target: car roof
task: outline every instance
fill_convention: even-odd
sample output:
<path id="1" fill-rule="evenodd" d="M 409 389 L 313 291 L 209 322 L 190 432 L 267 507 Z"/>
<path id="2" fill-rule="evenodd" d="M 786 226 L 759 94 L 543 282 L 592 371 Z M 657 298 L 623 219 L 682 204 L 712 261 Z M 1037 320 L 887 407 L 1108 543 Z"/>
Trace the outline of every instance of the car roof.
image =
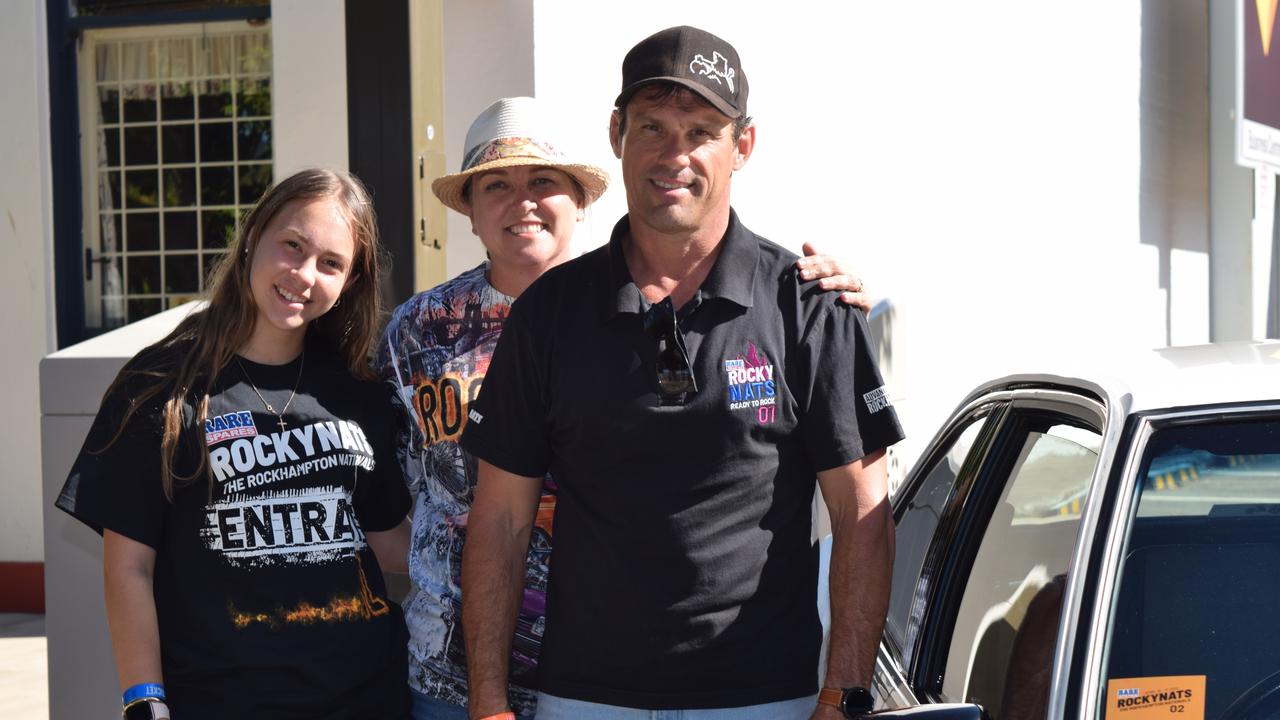
<path id="1" fill-rule="evenodd" d="M 1129 412 L 1189 406 L 1260 401 L 1280 401 L 1280 341 L 1244 341 L 1168 348 L 1140 353 L 1108 355 L 1104 360 L 1058 364 L 1047 362 L 1041 371 L 1009 375 L 983 384 L 970 395 L 966 402 L 993 391 L 1023 387 L 1057 387 L 1095 396 L 1111 407 L 1123 407 Z"/>

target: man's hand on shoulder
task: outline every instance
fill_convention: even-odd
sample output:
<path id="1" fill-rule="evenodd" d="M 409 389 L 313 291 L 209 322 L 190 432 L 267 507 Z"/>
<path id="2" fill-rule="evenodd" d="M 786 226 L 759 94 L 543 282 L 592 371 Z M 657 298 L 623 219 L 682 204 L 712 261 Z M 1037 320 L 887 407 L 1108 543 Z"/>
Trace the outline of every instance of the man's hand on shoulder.
<path id="1" fill-rule="evenodd" d="M 824 290 L 841 292 L 840 299 L 847 304 L 855 306 L 868 313 L 873 304 L 861 278 L 853 273 L 850 265 L 840 258 L 820 253 L 810 241 L 803 244 L 804 257 L 797 260 L 796 265 L 802 279 L 808 281 L 816 279 Z"/>

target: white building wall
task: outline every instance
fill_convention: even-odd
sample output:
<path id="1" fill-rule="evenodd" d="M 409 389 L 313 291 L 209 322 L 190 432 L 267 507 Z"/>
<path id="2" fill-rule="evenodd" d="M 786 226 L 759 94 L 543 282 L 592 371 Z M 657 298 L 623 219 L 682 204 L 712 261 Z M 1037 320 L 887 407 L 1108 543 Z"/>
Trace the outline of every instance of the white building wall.
<path id="1" fill-rule="evenodd" d="M 584 0 L 539 0 L 534 7 L 536 92 L 564 107 L 563 119 L 598 153 L 608 158 L 607 122 L 626 49 L 653 31 L 675 24 L 693 24 L 719 34 L 738 48 L 750 83 L 749 108 L 759 127 L 755 155 L 734 181 L 734 205 L 750 228 L 797 251 L 804 240 L 854 260 L 875 295 L 891 298 L 898 308 L 894 355 L 900 408 L 915 448 L 973 384 L 1026 358 L 1108 353 L 1166 345 L 1166 299 L 1158 285 L 1157 248 L 1140 245 L 1139 221 L 1141 4 L 1094 0 L 1066 5 L 1003 0 L 980 3 L 833 3 L 798 0 L 782 11 L 774 4 L 703 5 L 653 1 L 619 21 L 620 7 Z M 598 205 L 584 248 L 603 243 L 625 204 L 616 162 L 610 161 L 616 184 Z"/>
<path id="2" fill-rule="evenodd" d="M 273 89 L 275 176 L 278 181 L 301 169 L 314 166 L 342 169 L 349 168 L 346 62 L 345 0 L 273 0 L 271 6 L 272 19 Z"/>
<path id="3" fill-rule="evenodd" d="M 0 134 L 0 248 L 4 249 L 5 261 L 0 264 L 0 331 L 6 350 L 0 354 L 0 396 L 6 399 L 4 430 L 0 435 L 0 457 L 4 458 L 3 500 L 0 504 L 0 562 L 38 562 L 43 561 L 38 362 L 56 343 L 53 314 L 51 178 L 48 127 L 48 91 L 45 4 L 42 0 L 13 0 L 5 4 L 4 22 L 0 23 L 0 47 L 4 56 L 0 66 L 0 107 L 4 107 L 4 132 Z"/>
<path id="4" fill-rule="evenodd" d="M 498 97 L 533 95 L 535 66 L 533 0 L 444 0 L 443 51 L 445 120 L 443 131 L 447 170 L 454 173 L 461 167 L 464 138 L 472 120 Z M 455 212 L 448 211 L 448 244 L 446 250 L 446 275 L 452 277 L 475 266 L 484 259 L 484 251 L 478 239 L 471 233 L 469 220 Z M 424 128 L 415 128 L 414 132 L 425 132 Z M 564 45 L 565 36 L 556 40 Z"/>

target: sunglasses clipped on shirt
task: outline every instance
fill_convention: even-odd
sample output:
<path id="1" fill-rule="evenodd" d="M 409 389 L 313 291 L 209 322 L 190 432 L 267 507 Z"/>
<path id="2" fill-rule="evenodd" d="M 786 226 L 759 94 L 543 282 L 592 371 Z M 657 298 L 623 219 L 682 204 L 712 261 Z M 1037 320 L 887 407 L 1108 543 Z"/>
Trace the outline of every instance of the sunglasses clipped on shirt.
<path id="1" fill-rule="evenodd" d="M 698 391 L 682 333 L 677 322 L 675 309 L 671 299 L 667 297 L 649 307 L 643 316 L 644 331 L 658 343 L 658 353 L 655 368 L 661 406 L 683 405 Z"/>

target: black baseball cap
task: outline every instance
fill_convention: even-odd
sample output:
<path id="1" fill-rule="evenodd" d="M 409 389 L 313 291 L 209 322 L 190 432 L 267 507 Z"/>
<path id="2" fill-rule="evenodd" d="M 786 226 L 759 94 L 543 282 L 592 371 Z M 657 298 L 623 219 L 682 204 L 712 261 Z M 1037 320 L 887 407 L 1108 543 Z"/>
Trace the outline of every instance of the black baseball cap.
<path id="1" fill-rule="evenodd" d="M 676 83 L 695 92 L 728 117 L 746 116 L 748 85 L 737 52 L 732 45 L 711 33 L 689 26 L 678 26 L 659 31 L 638 43 L 625 56 L 622 67 L 622 90 L 615 102 L 615 107 L 622 107 L 640 89 L 647 85 L 662 82 Z"/>

